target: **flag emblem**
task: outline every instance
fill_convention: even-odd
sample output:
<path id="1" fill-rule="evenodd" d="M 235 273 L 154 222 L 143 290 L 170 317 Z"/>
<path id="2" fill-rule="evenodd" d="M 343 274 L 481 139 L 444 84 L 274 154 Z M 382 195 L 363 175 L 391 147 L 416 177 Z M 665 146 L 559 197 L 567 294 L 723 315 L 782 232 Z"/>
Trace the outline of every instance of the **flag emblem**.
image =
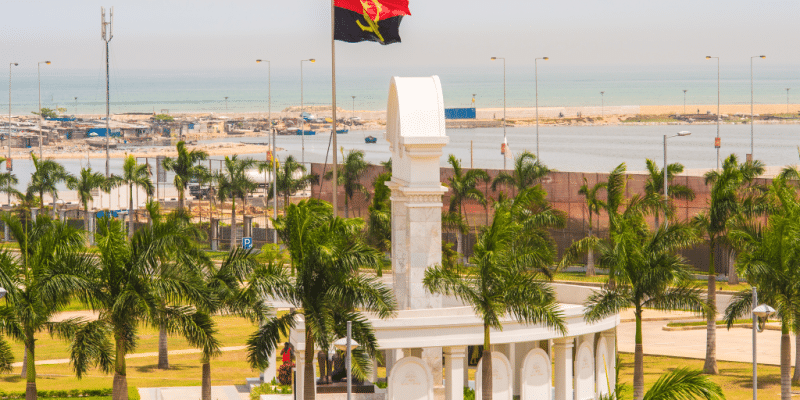
<path id="1" fill-rule="evenodd" d="M 334 39 L 347 42 L 375 41 L 385 45 L 402 42 L 399 35 L 399 26 L 403 16 L 411 14 L 408 8 L 408 0 L 335 0 L 335 28 Z"/>

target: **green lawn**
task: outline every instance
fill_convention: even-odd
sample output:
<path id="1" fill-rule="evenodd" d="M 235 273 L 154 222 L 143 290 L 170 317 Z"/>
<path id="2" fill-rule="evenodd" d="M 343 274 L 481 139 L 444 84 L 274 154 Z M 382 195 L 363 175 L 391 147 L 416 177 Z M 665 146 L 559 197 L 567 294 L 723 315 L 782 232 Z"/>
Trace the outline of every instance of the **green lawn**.
<path id="1" fill-rule="evenodd" d="M 709 376 L 711 380 L 722 387 L 727 400 L 747 400 L 752 399 L 752 371 L 750 363 L 741 363 L 718 361 L 719 375 Z M 683 367 L 702 370 L 704 360 L 700 360 L 672 357 L 651 356 L 644 355 L 645 387 L 649 388 L 658 378 L 662 374 Z M 758 397 L 762 399 L 778 399 L 780 395 L 780 368 L 776 366 L 758 365 L 758 380 L 759 384 Z M 625 398 L 630 398 L 632 393 L 633 354 L 627 353 L 620 353 L 621 367 L 620 381 L 628 385 L 629 391 L 625 394 Z"/>
<path id="2" fill-rule="evenodd" d="M 216 322 L 222 347 L 237 346 L 244 345 L 249 335 L 255 331 L 256 326 L 245 319 L 231 316 L 218 316 L 214 318 Z M 67 342 L 51 338 L 47 333 L 42 333 L 37 336 L 36 349 L 36 356 L 37 360 L 58 359 L 65 359 L 69 357 Z M 158 330 L 150 327 L 144 327 L 139 330 L 136 353 L 158 352 Z M 187 349 L 192 348 L 184 339 L 172 335 L 169 340 L 169 350 Z M 18 342 L 10 341 L 13 353 L 16 361 L 23 361 L 23 346 Z"/>
<path id="3" fill-rule="evenodd" d="M 554 281 L 577 282 L 606 283 L 607 279 L 607 275 L 586 276 L 584 272 L 557 272 L 554 277 Z M 746 283 L 740 283 L 737 285 L 730 285 L 726 282 L 722 281 L 717 281 L 717 291 L 740 291 L 746 289 L 750 290 L 750 285 Z M 694 281 L 702 288 L 706 286 L 707 279 L 703 278 Z"/>

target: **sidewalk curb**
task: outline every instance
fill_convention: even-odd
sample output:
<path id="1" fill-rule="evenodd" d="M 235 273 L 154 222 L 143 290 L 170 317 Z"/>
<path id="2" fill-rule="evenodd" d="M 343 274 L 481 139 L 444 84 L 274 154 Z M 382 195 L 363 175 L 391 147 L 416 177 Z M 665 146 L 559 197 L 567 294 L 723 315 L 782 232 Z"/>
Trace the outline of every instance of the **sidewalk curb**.
<path id="1" fill-rule="evenodd" d="M 707 328 L 705 325 L 691 326 L 679 326 L 671 327 L 667 325 L 662 326 L 662 330 L 667 331 L 677 331 L 700 330 L 704 330 Z M 743 328 L 752 329 L 752 324 L 734 324 L 731 328 Z M 782 327 L 774 325 L 765 325 L 764 328 L 766 330 L 775 330 L 780 331 Z M 718 329 L 720 327 L 727 329 L 726 325 L 718 325 Z"/>

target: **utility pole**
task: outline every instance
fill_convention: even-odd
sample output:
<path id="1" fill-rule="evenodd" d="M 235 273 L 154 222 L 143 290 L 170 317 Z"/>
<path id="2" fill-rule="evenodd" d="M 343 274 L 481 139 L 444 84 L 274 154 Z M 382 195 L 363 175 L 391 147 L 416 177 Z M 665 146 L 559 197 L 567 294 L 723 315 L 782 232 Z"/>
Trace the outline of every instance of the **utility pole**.
<path id="1" fill-rule="evenodd" d="M 105 174 L 106 178 L 110 178 L 110 155 L 109 151 L 110 135 L 110 89 L 109 66 L 109 43 L 113 37 L 113 7 L 110 8 L 108 21 L 106 21 L 105 14 L 105 9 L 101 6 L 101 25 L 102 39 L 105 43 L 106 77 L 106 157 Z"/>
<path id="2" fill-rule="evenodd" d="M 78 97 L 74 97 L 75 103 L 75 115 L 77 119 L 77 113 L 78 115 L 77 108 L 77 101 Z"/>

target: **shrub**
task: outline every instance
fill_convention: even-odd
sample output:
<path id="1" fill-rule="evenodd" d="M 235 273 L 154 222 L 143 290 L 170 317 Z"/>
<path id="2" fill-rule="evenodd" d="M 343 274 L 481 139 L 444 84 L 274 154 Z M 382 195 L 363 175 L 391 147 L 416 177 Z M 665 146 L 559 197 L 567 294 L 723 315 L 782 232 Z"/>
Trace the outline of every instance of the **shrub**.
<path id="1" fill-rule="evenodd" d="M 279 367 L 277 377 L 279 382 L 283 385 L 291 385 L 292 381 L 292 368 L 295 366 L 294 363 L 284 363 Z"/>
<path id="2" fill-rule="evenodd" d="M 475 400 L 475 390 L 472 389 L 468 387 L 464 387 L 463 390 L 463 394 L 464 400 Z"/>

